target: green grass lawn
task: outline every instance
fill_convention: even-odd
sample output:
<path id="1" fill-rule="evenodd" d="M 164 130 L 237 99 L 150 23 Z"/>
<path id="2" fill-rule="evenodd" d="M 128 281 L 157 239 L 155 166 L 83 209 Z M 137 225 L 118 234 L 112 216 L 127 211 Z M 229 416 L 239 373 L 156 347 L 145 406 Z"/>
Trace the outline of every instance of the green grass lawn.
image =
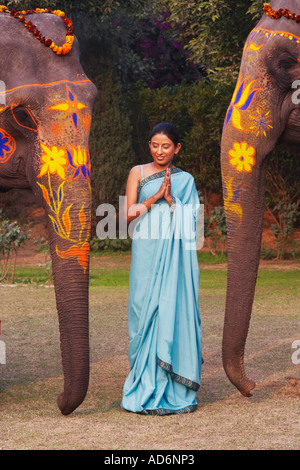
<path id="1" fill-rule="evenodd" d="M 118 259 L 125 255 L 112 254 L 105 257 L 111 257 L 115 262 L 113 267 L 101 267 L 101 257 L 97 256 L 97 268 L 90 268 L 90 282 L 91 286 L 120 287 L 128 286 L 130 267 L 123 268 L 118 267 Z M 226 284 L 227 274 L 225 264 L 223 269 L 213 269 L 214 265 L 226 262 L 226 256 L 222 256 L 214 257 L 209 253 L 205 253 L 199 257 L 201 277 L 201 288 L 210 289 L 223 288 Z M 286 271 L 283 276 L 281 269 L 273 270 L 270 264 L 271 269 L 259 269 L 257 283 L 258 286 L 274 286 L 278 287 L 283 286 L 299 289 L 300 278 L 298 269 L 293 270 L 291 264 L 291 269 Z M 52 278 L 43 266 L 28 266 L 26 267 L 16 267 L 15 274 L 15 283 L 32 284 L 52 284 Z M 201 266 L 206 264 L 211 266 L 211 270 L 202 269 Z"/>
<path id="2" fill-rule="evenodd" d="M 49 277 L 42 267 L 17 268 L 15 286 L 0 284 L 1 300 L 0 312 L 1 328 L 1 340 L 5 341 L 7 349 L 7 365 L 0 365 L 0 448 L 5 449 L 83 449 L 126 450 L 143 449 L 153 450 L 242 449 L 299 449 L 300 435 L 298 420 L 295 413 L 299 406 L 300 393 L 297 381 L 300 377 L 299 365 L 294 365 L 291 359 L 293 339 L 300 340 L 299 309 L 299 271 L 291 265 L 288 269 L 269 268 L 259 270 L 257 285 L 245 356 L 246 373 L 257 382 L 252 398 L 243 398 L 227 379 L 222 367 L 221 353 L 227 277 L 226 266 L 216 266 L 201 260 L 200 308 L 202 323 L 204 364 L 201 384 L 198 394 L 198 410 L 191 414 L 160 417 L 142 416 L 128 413 L 120 408 L 123 384 L 128 372 L 128 341 L 127 308 L 130 257 L 123 255 L 109 255 L 92 260 L 90 280 L 90 335 L 91 371 L 89 391 L 83 404 L 69 417 L 63 417 L 57 408 L 56 399 L 63 386 L 55 294 Z"/>

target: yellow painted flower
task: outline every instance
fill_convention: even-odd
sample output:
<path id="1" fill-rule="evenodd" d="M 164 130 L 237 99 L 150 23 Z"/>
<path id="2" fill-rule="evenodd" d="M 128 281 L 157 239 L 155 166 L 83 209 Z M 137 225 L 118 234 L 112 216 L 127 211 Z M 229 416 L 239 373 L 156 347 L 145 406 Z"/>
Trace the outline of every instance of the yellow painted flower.
<path id="1" fill-rule="evenodd" d="M 255 152 L 255 148 L 247 144 L 247 142 L 237 143 L 239 142 L 234 142 L 233 147 L 229 152 L 230 157 L 229 164 L 236 168 L 237 172 L 251 172 L 252 168 L 255 164 L 255 157 L 254 159 Z"/>
<path id="2" fill-rule="evenodd" d="M 48 110 L 60 111 L 72 114 L 73 123 L 76 129 L 78 128 L 78 112 L 88 107 L 86 105 L 78 101 L 76 96 L 71 90 L 67 85 L 67 92 L 68 100 L 54 105 L 48 108 Z M 64 54 L 65 45 L 61 47 L 59 47 L 54 51 L 58 54 Z M 65 46 L 68 47 L 70 46 Z"/>
<path id="3" fill-rule="evenodd" d="M 49 172 L 52 174 L 57 174 L 60 178 L 64 180 L 66 179 L 65 170 L 65 165 L 67 164 L 66 153 L 66 149 L 55 147 L 57 146 L 48 147 L 41 142 L 41 146 L 44 152 L 41 158 L 41 161 L 43 165 L 40 174 L 37 176 L 40 177 Z"/>

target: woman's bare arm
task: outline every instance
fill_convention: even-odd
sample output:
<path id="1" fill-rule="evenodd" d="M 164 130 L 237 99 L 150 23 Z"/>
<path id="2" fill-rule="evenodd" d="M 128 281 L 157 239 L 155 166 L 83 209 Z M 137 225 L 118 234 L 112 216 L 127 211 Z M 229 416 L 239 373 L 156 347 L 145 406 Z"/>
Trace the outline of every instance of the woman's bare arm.
<path id="1" fill-rule="evenodd" d="M 167 188 L 170 181 L 170 171 L 168 170 L 160 188 L 157 193 L 152 196 L 141 203 L 137 203 L 138 196 L 137 195 L 137 188 L 141 178 L 140 167 L 136 166 L 131 169 L 128 178 L 126 188 L 125 220 L 129 223 L 133 220 L 146 212 L 151 208 L 152 204 L 155 204 L 160 198 L 164 197 Z"/>

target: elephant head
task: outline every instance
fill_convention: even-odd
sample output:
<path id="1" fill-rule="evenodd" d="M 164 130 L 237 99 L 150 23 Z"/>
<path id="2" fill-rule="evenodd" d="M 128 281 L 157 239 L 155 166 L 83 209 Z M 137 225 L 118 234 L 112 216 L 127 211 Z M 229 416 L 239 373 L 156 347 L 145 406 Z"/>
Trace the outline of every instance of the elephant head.
<path id="1" fill-rule="evenodd" d="M 61 12 L 41 14 L 26 15 L 25 22 L 20 20 L 20 16 L 0 12 L 0 52 L 1 80 L 5 87 L 0 94 L 1 101 L 0 118 L 0 186 L 11 188 L 31 188 L 37 198 L 41 198 L 48 217 L 48 228 L 56 299 L 59 321 L 64 382 L 64 391 L 58 398 L 58 406 L 63 414 L 68 414 L 78 407 L 85 397 L 88 386 L 89 376 L 88 286 L 89 282 L 89 240 L 91 225 L 91 197 L 89 149 L 88 145 L 92 108 L 97 92 L 96 88 L 85 75 L 79 61 L 79 49 L 76 37 L 71 49 L 71 37 L 66 44 L 70 45 L 68 53 L 54 44 L 65 44 L 66 25 L 70 24 Z M 41 35 L 51 35 L 51 41 L 39 40 Z M 40 34 L 34 34 L 34 27 Z M 32 24 L 27 25 L 30 17 Z"/>
<path id="2" fill-rule="evenodd" d="M 260 254 L 264 208 L 266 171 L 268 160 L 268 155 L 280 140 L 299 145 L 300 139 L 300 107 L 293 98 L 293 83 L 300 78 L 300 23 L 295 21 L 296 17 L 288 19 L 286 10 L 282 13 L 272 14 L 272 10 L 277 11 L 283 3 L 279 1 L 272 1 L 269 6 L 265 6 L 265 13 L 258 24 L 250 33 L 245 43 L 238 81 L 228 109 L 223 128 L 221 147 L 221 158 L 224 204 L 226 216 L 228 236 L 228 273 L 226 307 L 224 324 L 222 349 L 224 369 L 229 379 L 243 395 L 248 396 L 255 385 L 254 381 L 246 376 L 244 365 L 244 354 L 255 290 Z M 291 1 L 285 0 L 284 5 L 292 14 L 295 10 L 300 16 L 300 1 Z"/>

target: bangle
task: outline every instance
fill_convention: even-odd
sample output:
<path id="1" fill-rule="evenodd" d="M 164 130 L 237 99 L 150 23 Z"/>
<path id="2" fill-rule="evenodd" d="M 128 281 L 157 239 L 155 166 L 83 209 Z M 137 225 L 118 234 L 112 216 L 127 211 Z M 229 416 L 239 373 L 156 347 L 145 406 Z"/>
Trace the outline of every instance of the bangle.
<path id="1" fill-rule="evenodd" d="M 149 208 L 148 207 L 146 203 L 146 200 L 141 203 L 146 207 L 146 208 L 148 212 L 151 210 L 151 204 Z"/>

